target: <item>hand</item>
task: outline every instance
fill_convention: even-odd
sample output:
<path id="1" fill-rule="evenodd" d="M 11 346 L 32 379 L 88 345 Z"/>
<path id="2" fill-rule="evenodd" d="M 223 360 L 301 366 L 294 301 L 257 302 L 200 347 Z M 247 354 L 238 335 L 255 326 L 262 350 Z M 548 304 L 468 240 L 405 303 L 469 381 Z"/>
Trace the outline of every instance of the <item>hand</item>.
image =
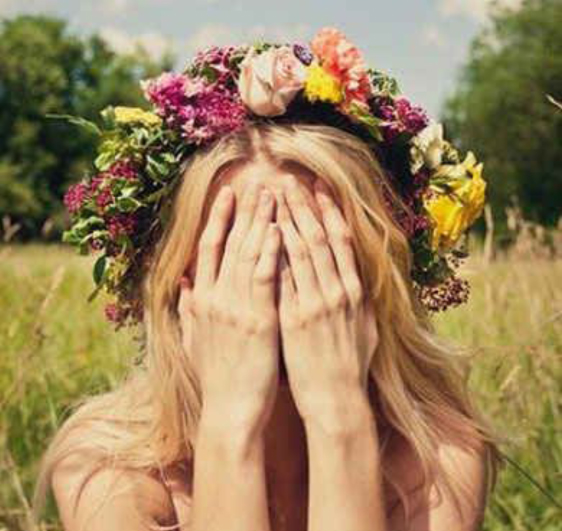
<path id="1" fill-rule="evenodd" d="M 275 279 L 280 241 L 278 229 L 269 228 L 274 208 L 274 196 L 268 192 L 270 203 L 258 203 L 258 188 L 254 185 L 245 192 L 222 255 L 223 245 L 235 197 L 231 188 L 226 186 L 221 189 L 211 209 L 208 222 L 199 242 L 194 287 L 188 276 L 182 276 L 179 308 L 184 348 L 192 360 L 201 382 L 204 414 L 212 416 L 217 425 L 228 423 L 230 428 L 247 428 L 253 431 L 262 429 L 267 422 L 273 407 L 278 385 L 279 346 L 278 341 L 278 320 L 275 302 Z"/>
<path id="2" fill-rule="evenodd" d="M 358 274 L 350 230 L 326 186 L 318 178 L 315 183 L 315 196 L 322 214 L 322 223 L 318 222 L 307 203 L 302 189 L 294 178 L 286 191 L 277 196 L 277 221 L 280 227 L 290 263 L 282 262 L 281 269 L 279 311 L 281 334 L 290 387 L 297 407 L 304 420 L 343 413 L 346 399 L 367 396 L 368 372 L 371 360 L 378 343 L 378 333 L 371 303 L 364 295 Z"/>

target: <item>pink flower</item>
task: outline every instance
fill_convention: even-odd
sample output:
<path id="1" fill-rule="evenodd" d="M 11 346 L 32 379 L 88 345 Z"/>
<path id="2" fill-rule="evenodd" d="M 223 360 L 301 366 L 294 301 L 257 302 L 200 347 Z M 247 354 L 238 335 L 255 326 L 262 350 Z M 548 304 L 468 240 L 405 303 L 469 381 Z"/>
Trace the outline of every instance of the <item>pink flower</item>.
<path id="1" fill-rule="evenodd" d="M 136 216 L 132 213 L 124 214 L 120 213 L 111 216 L 107 222 L 107 227 L 111 238 L 115 240 L 122 235 L 131 235 L 135 231 L 137 223 Z"/>
<path id="2" fill-rule="evenodd" d="M 277 48 L 273 47 L 259 54 L 253 46 L 241 63 L 238 84 L 241 99 L 255 114 L 263 116 L 276 116 L 284 114 L 288 105 L 294 98 L 299 90 L 303 88 L 306 75 L 306 69 L 302 62 L 296 57 L 291 47 L 284 46 Z"/>
<path id="3" fill-rule="evenodd" d="M 314 54 L 320 61 L 323 68 L 340 82 L 344 88 L 345 98 L 341 108 L 345 113 L 353 101 L 364 108 L 368 99 L 373 93 L 373 86 L 367 71 L 367 66 L 358 48 L 349 41 L 341 31 L 332 27 L 325 27 L 318 32 L 311 43 L 311 48 Z"/>
<path id="4" fill-rule="evenodd" d="M 83 181 L 78 183 L 71 185 L 67 190 L 64 196 L 63 201 L 68 211 L 72 214 L 78 211 L 82 206 L 84 202 L 89 196 L 89 192 L 87 184 Z"/>
<path id="5" fill-rule="evenodd" d="M 422 108 L 412 105 L 405 97 L 400 97 L 394 100 L 390 100 L 379 107 L 378 113 L 385 121 L 383 125 L 383 130 L 385 138 L 388 142 L 393 142 L 397 136 L 403 133 L 407 133 L 412 136 L 421 132 L 428 124 L 429 120 L 425 112 Z"/>
<path id="6" fill-rule="evenodd" d="M 108 321 L 118 324 L 123 322 L 127 315 L 127 311 L 118 304 L 114 303 L 109 303 L 105 305 L 104 310 L 105 316 Z"/>

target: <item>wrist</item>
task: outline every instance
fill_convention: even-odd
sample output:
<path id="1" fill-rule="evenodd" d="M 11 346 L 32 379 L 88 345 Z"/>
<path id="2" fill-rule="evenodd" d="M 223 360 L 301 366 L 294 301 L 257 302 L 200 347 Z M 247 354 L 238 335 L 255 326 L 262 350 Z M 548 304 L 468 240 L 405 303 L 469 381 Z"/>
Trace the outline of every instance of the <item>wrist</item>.
<path id="1" fill-rule="evenodd" d="M 366 393 L 359 388 L 340 395 L 337 400 L 326 404 L 321 408 L 317 408 L 316 412 L 303 418 L 304 427 L 308 436 L 313 438 L 317 435 L 334 439 L 345 439 L 356 434 L 372 430 L 375 423 L 375 418 Z"/>
<path id="2" fill-rule="evenodd" d="M 259 452 L 263 447 L 263 437 L 262 430 L 249 423 L 243 422 L 232 422 L 231 418 L 223 412 L 220 415 L 203 409 L 200 417 L 197 434 L 197 445 L 203 440 L 211 445 L 220 453 L 232 455 L 238 455 L 242 457 Z"/>

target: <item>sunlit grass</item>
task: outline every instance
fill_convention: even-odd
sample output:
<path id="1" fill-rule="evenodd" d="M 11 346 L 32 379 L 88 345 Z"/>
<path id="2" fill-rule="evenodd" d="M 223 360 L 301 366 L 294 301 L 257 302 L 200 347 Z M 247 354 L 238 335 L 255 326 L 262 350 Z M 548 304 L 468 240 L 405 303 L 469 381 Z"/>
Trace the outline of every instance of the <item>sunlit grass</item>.
<path id="1" fill-rule="evenodd" d="M 127 331 L 114 333 L 103 317 L 104 294 L 90 304 L 85 300 L 93 287 L 91 272 L 93 258 L 78 256 L 73 249 L 55 245 L 4 245 L 0 250 L 0 427 L 0 530 L 19 531 L 26 529 L 26 505 L 30 499 L 39 456 L 74 400 L 86 394 L 96 394 L 115 385 L 136 353 L 134 341 Z M 554 496 L 562 489 L 561 396 L 562 366 L 560 359 L 562 348 L 562 265 L 561 261 L 502 259 L 489 265 L 476 253 L 465 268 L 464 276 L 472 281 L 471 297 L 467 304 L 436 317 L 439 332 L 474 348 L 474 364 L 470 383 L 482 408 L 515 443 L 503 450 Z M 489 530 L 562 530 L 562 512 L 511 464 L 500 476 L 499 485 L 489 506 L 484 529 Z M 51 502 L 46 515 L 50 528 L 59 530 Z"/>

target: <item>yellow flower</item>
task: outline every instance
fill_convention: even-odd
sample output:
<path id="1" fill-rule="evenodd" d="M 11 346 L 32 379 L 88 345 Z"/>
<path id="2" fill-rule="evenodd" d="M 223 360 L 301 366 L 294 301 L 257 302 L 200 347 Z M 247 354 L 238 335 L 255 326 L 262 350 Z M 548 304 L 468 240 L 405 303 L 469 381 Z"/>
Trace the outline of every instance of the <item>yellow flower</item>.
<path id="1" fill-rule="evenodd" d="M 162 119 L 157 115 L 151 112 L 142 110 L 142 109 L 135 107 L 130 107 L 118 106 L 114 108 L 115 118 L 118 123 L 140 123 L 146 126 L 160 125 L 162 123 Z"/>
<path id="2" fill-rule="evenodd" d="M 485 200 L 486 181 L 482 178 L 483 163 L 476 164 L 476 159 L 473 153 L 469 152 L 464 162 L 449 168 L 442 166 L 437 175 L 451 177 L 447 184 L 451 186 L 452 192 L 442 192 L 430 197 L 424 197 L 424 205 L 435 223 L 431 244 L 434 251 L 438 249 L 448 250 L 452 248 L 462 233 L 478 219 L 482 213 Z"/>
<path id="3" fill-rule="evenodd" d="M 305 95 L 309 101 L 313 102 L 317 99 L 337 104 L 343 100 L 343 95 L 341 83 L 324 69 L 315 60 L 307 69 L 307 77 L 304 86 Z"/>

